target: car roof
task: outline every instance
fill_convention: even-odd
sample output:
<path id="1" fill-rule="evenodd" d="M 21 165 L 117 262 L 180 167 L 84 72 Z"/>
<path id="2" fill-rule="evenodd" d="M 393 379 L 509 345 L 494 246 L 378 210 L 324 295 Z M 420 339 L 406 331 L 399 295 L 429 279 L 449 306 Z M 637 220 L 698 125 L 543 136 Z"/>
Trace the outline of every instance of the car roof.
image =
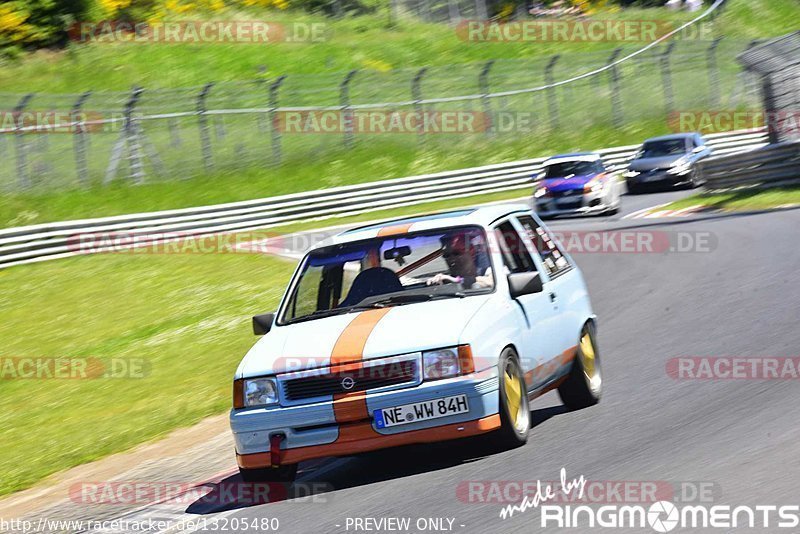
<path id="1" fill-rule="evenodd" d="M 654 141 L 661 141 L 683 139 L 690 138 L 699 134 L 691 132 L 689 133 L 681 133 L 665 135 L 651 138 L 649 138 L 644 142 L 646 143 Z"/>
<path id="2" fill-rule="evenodd" d="M 400 235 L 412 232 L 440 229 L 468 225 L 487 226 L 507 215 L 518 212 L 532 213 L 530 207 L 523 203 L 507 203 L 453 210 L 387 220 L 369 224 L 346 230 L 333 237 L 323 240 L 316 248 L 373 238 L 379 235 Z"/>
<path id="3" fill-rule="evenodd" d="M 581 152 L 577 153 L 572 153 L 556 155 L 549 158 L 543 162 L 543 166 L 559 162 L 574 161 L 597 161 L 602 159 L 599 154 L 591 152 Z"/>

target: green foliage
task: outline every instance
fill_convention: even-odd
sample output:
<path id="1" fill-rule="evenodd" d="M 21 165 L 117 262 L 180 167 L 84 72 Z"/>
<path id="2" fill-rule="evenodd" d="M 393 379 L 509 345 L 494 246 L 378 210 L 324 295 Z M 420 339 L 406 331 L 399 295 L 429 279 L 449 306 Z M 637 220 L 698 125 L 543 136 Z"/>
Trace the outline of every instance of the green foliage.
<path id="1" fill-rule="evenodd" d="M 0 5 L 0 50 L 9 53 L 24 47 L 46 47 L 63 45 L 66 41 L 67 35 L 65 30 L 73 23 L 84 18 L 90 10 L 90 0 L 13 0 Z"/>

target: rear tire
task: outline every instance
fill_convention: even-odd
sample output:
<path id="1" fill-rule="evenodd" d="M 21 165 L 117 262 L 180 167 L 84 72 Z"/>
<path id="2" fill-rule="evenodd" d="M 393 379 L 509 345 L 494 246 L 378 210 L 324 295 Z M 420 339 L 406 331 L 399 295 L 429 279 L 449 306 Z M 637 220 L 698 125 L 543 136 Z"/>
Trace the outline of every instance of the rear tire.
<path id="1" fill-rule="evenodd" d="M 248 469 L 238 468 L 243 481 L 248 483 L 269 482 L 279 482 L 290 483 L 295 480 L 298 468 L 298 464 L 289 464 L 276 467 L 271 467 L 255 469 Z"/>
<path id="2" fill-rule="evenodd" d="M 559 395 L 564 405 L 571 409 L 580 409 L 595 405 L 599 402 L 602 394 L 602 377 L 599 354 L 595 338 L 595 329 L 593 323 L 586 323 L 581 333 L 575 359 L 569 374 L 566 379 L 558 388 Z"/>
<path id="3" fill-rule="evenodd" d="M 506 348 L 501 354 L 498 364 L 498 381 L 499 409 L 501 420 L 501 427 L 497 432 L 499 445 L 504 448 L 512 448 L 520 446 L 526 443 L 531 424 L 531 420 L 526 383 L 516 352 L 511 348 Z"/>

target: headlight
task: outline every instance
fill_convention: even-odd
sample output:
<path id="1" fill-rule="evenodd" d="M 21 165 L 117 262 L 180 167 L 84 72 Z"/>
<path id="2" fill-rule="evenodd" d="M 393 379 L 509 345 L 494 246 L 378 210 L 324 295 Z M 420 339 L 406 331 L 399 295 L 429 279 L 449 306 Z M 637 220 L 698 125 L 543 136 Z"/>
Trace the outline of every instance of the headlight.
<path id="1" fill-rule="evenodd" d="M 684 156 L 673 162 L 670 167 L 667 171 L 668 174 L 684 174 L 690 170 L 690 166 L 688 158 Z"/>
<path id="2" fill-rule="evenodd" d="M 670 167 L 667 171 L 668 174 L 684 174 L 690 171 L 690 165 L 687 163 L 683 163 L 680 165 L 674 165 Z"/>
<path id="3" fill-rule="evenodd" d="M 688 158 L 685 156 L 683 156 L 675 161 L 669 166 L 674 168 L 678 167 L 682 167 L 688 164 Z"/>
<path id="4" fill-rule="evenodd" d="M 537 189 L 536 189 L 534 193 L 534 198 L 540 198 L 546 195 L 547 195 L 548 191 L 546 187 L 542 187 Z"/>
<path id="5" fill-rule="evenodd" d="M 438 350 L 423 352 L 423 378 L 426 380 L 433 380 L 460 375 L 459 359 L 456 347 Z"/>
<path id="6" fill-rule="evenodd" d="M 640 173 L 640 172 L 633 170 L 629 170 L 625 172 L 624 176 L 627 177 L 634 177 L 639 175 Z"/>
<path id="7" fill-rule="evenodd" d="M 584 192 L 598 192 L 602 190 L 605 184 L 605 183 L 601 181 L 596 181 L 598 182 L 589 183 L 585 184 L 584 188 Z"/>
<path id="8" fill-rule="evenodd" d="M 270 378 L 256 378 L 254 379 L 248 379 L 244 381 L 244 403 L 245 407 L 261 406 L 278 403 L 278 399 L 277 388 L 274 380 Z"/>

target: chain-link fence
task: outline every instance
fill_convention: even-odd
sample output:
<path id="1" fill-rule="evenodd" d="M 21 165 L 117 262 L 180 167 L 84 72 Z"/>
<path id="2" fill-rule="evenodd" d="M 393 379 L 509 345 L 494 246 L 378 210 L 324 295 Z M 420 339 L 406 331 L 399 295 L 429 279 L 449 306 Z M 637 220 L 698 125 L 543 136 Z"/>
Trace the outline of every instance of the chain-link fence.
<path id="1" fill-rule="evenodd" d="M 771 143 L 790 141 L 800 141 L 800 31 L 747 49 L 739 58 L 748 70 L 759 78 L 763 87 L 764 109 L 767 115 L 767 124 Z"/>
<path id="2" fill-rule="evenodd" d="M 202 86 L 171 89 L 134 88 L 128 92 L 93 91 L 80 94 L 0 94 L 0 109 L 4 119 L 0 136 L 0 156 L 8 163 L 0 168 L 0 188 L 5 191 L 86 187 L 126 180 L 134 183 L 182 179 L 305 161 L 331 152 L 390 139 L 393 145 L 456 147 L 466 139 L 498 143 L 525 138 L 533 142 L 542 135 L 601 127 L 620 128 L 652 121 L 667 121 L 678 111 L 758 106 L 761 87 L 756 74 L 743 70 L 735 57 L 755 43 L 726 40 L 682 41 L 654 47 L 614 67 L 565 85 L 547 85 L 608 65 L 639 47 L 633 45 L 606 51 L 524 59 L 503 59 L 479 63 L 384 71 L 362 70 L 340 73 L 269 76 L 242 82 L 209 83 Z M 454 127 L 444 124 L 450 118 L 461 122 Z M 60 127 L 44 127 L 47 121 L 59 123 Z M 434 125 L 421 126 L 420 116 Z"/>

